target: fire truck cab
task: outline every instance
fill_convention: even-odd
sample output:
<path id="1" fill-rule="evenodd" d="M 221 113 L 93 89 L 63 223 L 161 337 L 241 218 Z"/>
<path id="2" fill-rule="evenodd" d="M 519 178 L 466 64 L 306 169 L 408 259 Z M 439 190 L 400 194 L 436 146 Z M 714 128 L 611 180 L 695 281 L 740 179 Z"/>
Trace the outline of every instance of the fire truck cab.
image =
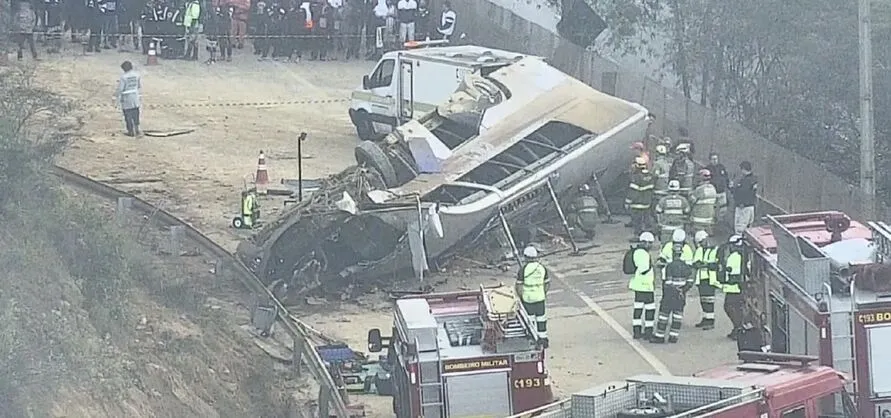
<path id="1" fill-rule="evenodd" d="M 767 225 L 749 228 L 744 235 L 750 250 L 749 276 L 744 289 L 748 317 L 760 326 L 771 352 L 818 356 L 822 365 L 831 367 L 852 377 L 848 387 L 855 395 L 860 418 L 891 418 L 891 361 L 885 352 L 891 346 L 891 265 L 885 265 L 891 253 L 891 228 L 881 222 L 870 222 L 866 225 L 850 219 L 844 213 L 829 211 L 765 217 Z"/>
<path id="2" fill-rule="evenodd" d="M 504 417 L 548 404 L 554 401 L 547 369 L 544 364 L 545 354 L 539 343 L 535 325 L 524 311 L 512 286 L 501 286 L 470 291 L 409 295 L 396 300 L 392 336 L 383 338 L 379 329 L 369 330 L 369 351 L 376 352 L 387 349 L 386 361 L 393 398 L 393 411 L 398 418 L 491 417 Z"/>

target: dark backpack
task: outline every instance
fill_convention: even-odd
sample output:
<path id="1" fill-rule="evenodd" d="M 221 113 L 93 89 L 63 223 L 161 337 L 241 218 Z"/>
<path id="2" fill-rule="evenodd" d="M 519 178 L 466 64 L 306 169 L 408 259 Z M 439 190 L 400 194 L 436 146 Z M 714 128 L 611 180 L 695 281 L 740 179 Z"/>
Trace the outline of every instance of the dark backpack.
<path id="1" fill-rule="evenodd" d="M 623 261 L 623 273 L 628 274 L 632 274 L 636 272 L 636 267 L 634 261 L 634 253 L 637 248 L 633 247 L 627 251 L 624 256 Z"/>

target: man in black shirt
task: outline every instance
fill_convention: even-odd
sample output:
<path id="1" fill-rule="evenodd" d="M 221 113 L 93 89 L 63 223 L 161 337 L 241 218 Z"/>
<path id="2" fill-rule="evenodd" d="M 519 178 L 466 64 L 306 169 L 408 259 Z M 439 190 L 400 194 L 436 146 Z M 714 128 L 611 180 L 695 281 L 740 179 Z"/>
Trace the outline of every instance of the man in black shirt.
<path id="1" fill-rule="evenodd" d="M 739 181 L 732 185 L 733 196 L 735 205 L 734 220 L 734 230 L 737 235 L 741 235 L 754 221 L 754 212 L 758 183 L 757 177 L 752 172 L 752 167 L 751 163 L 747 161 L 743 161 L 739 166 L 743 175 Z"/>
<path id="2" fill-rule="evenodd" d="M 729 177 L 726 169 L 724 165 L 720 163 L 718 153 L 711 153 L 709 156 L 709 164 L 706 168 L 712 175 L 710 182 L 714 186 L 717 193 L 715 207 L 716 205 L 716 218 L 719 225 L 723 225 L 726 220 L 727 207 L 728 203 L 727 195 L 727 191 L 729 187 Z"/>

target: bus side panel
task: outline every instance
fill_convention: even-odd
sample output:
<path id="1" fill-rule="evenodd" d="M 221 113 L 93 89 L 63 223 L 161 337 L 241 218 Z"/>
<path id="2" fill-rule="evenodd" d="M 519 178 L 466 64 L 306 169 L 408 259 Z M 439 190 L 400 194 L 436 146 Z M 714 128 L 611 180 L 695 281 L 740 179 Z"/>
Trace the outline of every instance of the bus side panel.
<path id="1" fill-rule="evenodd" d="M 463 79 L 463 74 L 468 71 L 459 67 L 437 62 L 414 60 L 413 77 L 415 102 L 421 106 L 415 108 L 417 118 L 422 115 L 418 112 L 423 112 L 432 106 L 436 106 L 446 101 L 449 96 L 457 90 L 459 84 Z M 406 91 L 406 95 L 410 94 Z"/>

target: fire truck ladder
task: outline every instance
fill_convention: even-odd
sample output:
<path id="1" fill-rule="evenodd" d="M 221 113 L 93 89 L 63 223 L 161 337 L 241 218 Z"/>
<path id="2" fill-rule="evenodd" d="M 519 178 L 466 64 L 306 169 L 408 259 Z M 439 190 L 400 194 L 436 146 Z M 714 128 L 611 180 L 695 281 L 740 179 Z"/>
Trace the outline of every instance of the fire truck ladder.
<path id="1" fill-rule="evenodd" d="M 446 416 L 444 408 L 444 396 L 442 372 L 442 358 L 440 354 L 440 348 L 438 339 L 436 339 L 436 350 L 437 356 L 435 374 L 421 366 L 425 363 L 419 363 L 420 375 L 419 379 L 420 395 L 421 416 L 433 418 L 442 417 Z M 428 381 L 429 375 L 435 376 L 435 379 Z"/>
<path id="2" fill-rule="evenodd" d="M 835 369 L 846 373 L 853 378 L 855 368 L 853 322 L 855 306 L 854 302 L 852 302 L 850 311 L 842 312 L 835 312 L 833 306 L 833 294 L 831 285 L 824 282 L 823 287 L 826 294 L 826 309 L 827 309 L 832 332 L 830 337 L 832 346 L 832 365 Z M 847 388 L 853 392 L 855 381 L 851 379 L 851 387 Z"/>

